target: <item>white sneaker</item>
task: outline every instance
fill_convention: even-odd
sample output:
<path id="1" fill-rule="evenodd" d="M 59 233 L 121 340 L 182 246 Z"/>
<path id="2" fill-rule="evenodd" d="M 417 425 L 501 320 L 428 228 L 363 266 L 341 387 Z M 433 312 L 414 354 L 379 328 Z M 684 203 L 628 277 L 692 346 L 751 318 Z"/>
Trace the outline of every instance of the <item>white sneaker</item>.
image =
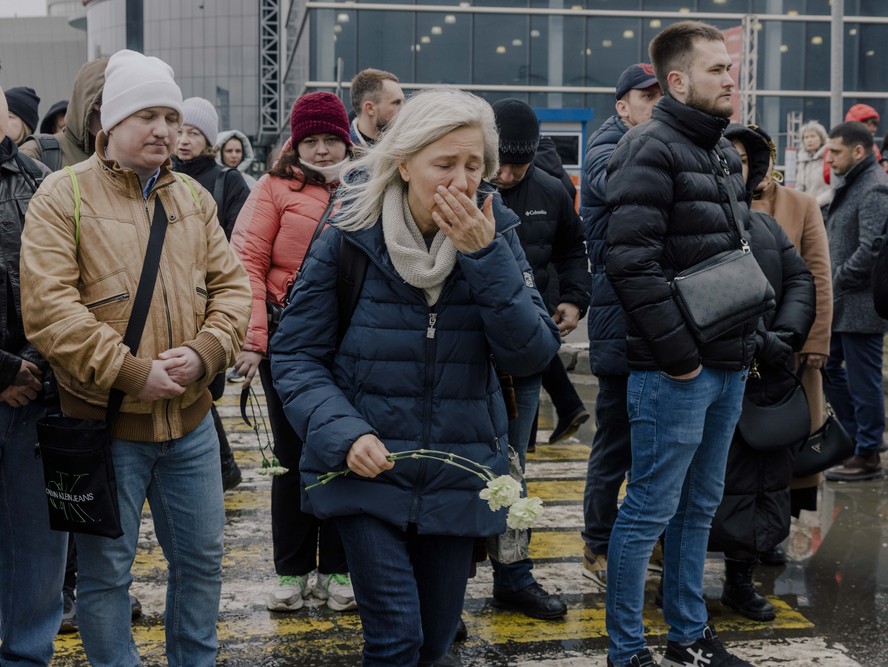
<path id="1" fill-rule="evenodd" d="M 271 611 L 294 611 L 298 610 L 304 606 L 304 598 L 309 596 L 310 592 L 307 588 L 307 577 L 301 576 L 280 576 L 278 584 L 269 595 L 266 605 L 267 609 Z"/>
<path id="2" fill-rule="evenodd" d="M 317 598 L 326 601 L 328 607 L 336 611 L 346 611 L 356 609 L 357 605 L 349 574 L 345 573 L 322 574 L 318 572 L 316 581 L 311 593 Z"/>

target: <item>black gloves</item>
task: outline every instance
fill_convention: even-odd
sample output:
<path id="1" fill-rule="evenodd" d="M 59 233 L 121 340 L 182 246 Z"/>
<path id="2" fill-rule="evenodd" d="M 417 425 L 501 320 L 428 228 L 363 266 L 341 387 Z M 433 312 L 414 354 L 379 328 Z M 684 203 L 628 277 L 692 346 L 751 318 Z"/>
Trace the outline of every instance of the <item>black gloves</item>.
<path id="1" fill-rule="evenodd" d="M 791 334 L 784 332 L 769 332 L 756 332 L 756 358 L 761 362 L 780 368 L 792 368 L 792 363 L 793 349 L 788 341 L 791 339 Z"/>

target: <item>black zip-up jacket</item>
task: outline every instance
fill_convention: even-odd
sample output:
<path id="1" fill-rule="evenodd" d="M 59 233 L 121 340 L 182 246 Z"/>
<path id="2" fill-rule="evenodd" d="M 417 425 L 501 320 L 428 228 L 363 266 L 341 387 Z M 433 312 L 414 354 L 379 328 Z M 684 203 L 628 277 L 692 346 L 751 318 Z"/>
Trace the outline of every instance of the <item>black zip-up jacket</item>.
<path id="1" fill-rule="evenodd" d="M 584 316 L 589 304 L 590 279 L 581 224 L 573 203 L 561 182 L 532 164 L 523 179 L 512 188 L 501 190 L 503 201 L 521 220 L 518 230 L 518 236 L 534 275 L 537 287 L 545 302 L 549 280 L 548 265 L 553 264 L 558 276 L 558 302 L 546 304 L 551 315 L 558 303 L 573 303 L 580 309 L 580 317 Z"/>
<path id="2" fill-rule="evenodd" d="M 665 94 L 653 109 L 652 120 L 628 131 L 608 163 L 607 205 L 611 212 L 607 233 L 606 273 L 627 316 L 627 359 L 631 370 L 660 370 L 674 376 L 693 372 L 699 365 L 736 371 L 749 366 L 754 352 L 754 321 L 735 328 L 710 343 L 698 344 L 675 303 L 669 282 L 676 274 L 720 252 L 740 248 L 740 240 L 726 190 L 719 186 L 716 146 L 727 158 L 744 228 L 749 214 L 739 156 L 722 134 L 729 120 L 703 113 Z"/>
<path id="3" fill-rule="evenodd" d="M 26 340 L 21 317 L 19 263 L 21 240 L 25 215 L 30 199 L 44 177 L 50 173 L 47 167 L 18 152 L 16 144 L 7 136 L 0 144 L 0 298 L 2 302 L 0 309 L 0 392 L 12 385 L 24 358 L 36 364 L 45 374 L 49 367 L 41 356 Z"/>
<path id="4" fill-rule="evenodd" d="M 235 169 L 228 169 L 225 173 L 223 182 L 222 201 L 217 201 L 217 217 L 229 241 L 238 215 L 250 192 L 242 174 Z M 202 155 L 190 160 L 184 161 L 174 158 L 173 163 L 175 170 L 192 177 L 215 198 L 215 184 L 218 176 L 224 169 L 210 156 Z"/>

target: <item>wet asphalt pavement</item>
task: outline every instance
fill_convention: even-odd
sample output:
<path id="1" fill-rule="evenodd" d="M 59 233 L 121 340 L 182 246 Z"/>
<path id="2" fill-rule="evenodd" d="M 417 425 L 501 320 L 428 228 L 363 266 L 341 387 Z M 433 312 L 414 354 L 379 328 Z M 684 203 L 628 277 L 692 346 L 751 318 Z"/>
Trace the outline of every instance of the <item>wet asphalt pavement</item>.
<path id="1" fill-rule="evenodd" d="M 720 557 L 712 553 L 707 562 L 705 588 L 712 619 L 727 647 L 759 667 L 824 665 L 833 667 L 888 666 L 888 540 L 885 529 L 888 512 L 888 483 L 881 481 L 822 484 L 819 511 L 801 514 L 784 546 L 790 559 L 785 567 L 760 567 L 755 571 L 759 590 L 778 608 L 777 620 L 760 624 L 743 618 L 719 604 L 723 569 Z M 464 617 L 470 638 L 453 649 L 467 667 L 557 667 L 604 666 L 605 660 L 604 595 L 594 591 L 582 572 L 582 500 L 587 459 L 594 427 L 590 420 L 570 442 L 556 445 L 540 445 L 528 458 L 529 494 L 540 496 L 547 505 L 542 526 L 534 532 L 531 548 L 537 578 L 548 590 L 562 594 L 570 609 L 563 621 L 540 621 L 491 608 L 491 573 L 488 563 L 481 564 L 468 589 Z M 314 599 L 296 613 L 267 612 L 264 601 L 275 580 L 271 550 L 270 507 L 270 478 L 257 473 L 261 462 L 256 437 L 240 420 L 238 406 L 239 385 L 229 383 L 220 408 L 245 480 L 226 496 L 226 554 L 224 560 L 222 602 L 218 623 L 220 643 L 218 664 L 235 667 L 308 666 L 350 667 L 360 665 L 361 632 L 358 614 L 333 612 Z M 144 614 L 132 624 L 144 665 L 163 665 L 163 615 L 166 567 L 146 509 L 132 590 L 143 604 Z M 650 580 L 645 615 L 649 645 L 662 656 L 666 630 L 661 613 L 653 604 L 657 581 Z M 59 636 L 53 666 L 78 667 L 87 665 L 78 634 Z M 572 378 L 588 409 L 593 410 L 596 384 L 582 355 Z M 545 442 L 553 425 L 551 403 L 541 403 L 539 440 Z"/>

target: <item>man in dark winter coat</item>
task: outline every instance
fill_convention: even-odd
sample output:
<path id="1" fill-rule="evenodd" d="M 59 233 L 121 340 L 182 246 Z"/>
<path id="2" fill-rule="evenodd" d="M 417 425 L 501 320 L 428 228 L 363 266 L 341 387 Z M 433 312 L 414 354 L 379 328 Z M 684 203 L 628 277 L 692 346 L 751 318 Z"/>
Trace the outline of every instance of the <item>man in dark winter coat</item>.
<path id="1" fill-rule="evenodd" d="M 581 213 L 592 274 L 588 327 L 591 372 L 598 377 L 599 389 L 596 400 L 596 429 L 589 458 L 584 496 L 584 574 L 602 592 L 606 587 L 608 543 L 616 516 L 619 490 L 631 463 L 630 428 L 626 405 L 628 370 L 625 345 L 626 327 L 622 308 L 605 274 L 606 236 L 610 214 L 606 206 L 607 163 L 625 133 L 631 128 L 650 120 L 651 111 L 662 93 L 651 64 L 641 63 L 630 66 L 621 74 L 616 87 L 616 114 L 607 119 L 589 139 L 584 159 L 584 175 L 581 190 Z"/>
<path id="2" fill-rule="evenodd" d="M 710 625 L 702 590 L 709 525 L 721 499 L 727 454 L 740 411 L 747 368 L 753 356 L 755 320 L 746 322 L 709 342 L 697 341 L 673 298 L 670 282 L 678 273 L 721 252 L 742 247 L 737 224 L 744 225 L 749 216 L 739 156 L 722 136 L 732 111 L 733 81 L 729 73 L 732 63 L 720 31 L 703 23 L 687 21 L 667 26 L 650 44 L 651 61 L 664 94 L 653 110 L 651 122 L 629 130 L 608 163 L 607 204 L 611 214 L 607 234 L 606 271 L 627 317 L 628 406 L 631 423 L 632 463 L 626 498 L 620 509 L 609 541 L 606 610 L 610 665 L 655 665 L 645 643 L 642 615 L 646 569 L 654 545 L 665 529 L 663 586 L 664 618 L 670 626 L 663 667 L 695 666 L 702 654 L 710 667 L 749 665 L 726 651 Z M 740 202 L 733 208 L 729 193 Z M 732 207 L 742 219 L 735 222 Z"/>
<path id="3" fill-rule="evenodd" d="M 561 182 L 535 166 L 533 160 L 539 142 L 539 124 L 533 109 L 520 100 L 507 99 L 496 102 L 493 107 L 500 136 L 499 151 L 500 166 L 493 183 L 499 188 L 504 202 L 521 220 L 518 236 L 533 272 L 534 281 L 541 294 L 545 294 L 548 281 L 547 269 L 550 263 L 556 268 L 559 281 L 559 297 L 552 316 L 562 336 L 574 331 L 588 304 L 588 274 L 579 219 L 573 205 Z M 567 606 L 556 596 L 548 594 L 531 575 L 532 562 L 529 558 L 509 565 L 492 561 L 494 572 L 494 600 L 497 606 L 516 610 L 534 618 L 551 619 L 563 617 Z M 541 373 L 525 377 L 513 377 L 519 415 L 509 423 L 509 443 L 517 452 L 523 469 L 530 434 L 536 415 L 540 395 Z M 577 396 L 578 410 L 586 412 Z"/>
<path id="4" fill-rule="evenodd" d="M 25 338 L 21 317 L 19 259 L 24 217 L 33 193 L 49 170 L 26 156 L 19 154 L 16 145 L 6 134 L 7 110 L 5 96 L 0 92 L 0 242 L 0 333 L 0 431 L 0 527 L 0 642 L 0 663 L 49 664 L 53 651 L 53 642 L 62 617 L 62 589 L 67 547 L 67 534 L 50 530 L 41 460 L 35 457 L 36 421 L 51 411 L 51 401 L 43 392 L 43 381 L 49 366 Z"/>
<path id="5" fill-rule="evenodd" d="M 876 238 L 885 236 L 888 205 L 888 177 L 878 163 L 869 129 L 862 122 L 850 121 L 837 126 L 830 131 L 828 160 L 833 172 L 840 180 L 828 211 L 827 226 L 833 279 L 834 309 L 829 358 L 825 369 L 829 378 L 825 390 L 838 418 L 856 443 L 855 455 L 841 465 L 826 472 L 828 480 L 857 481 L 882 477 L 879 451 L 886 420 L 883 398 L 882 364 L 882 345 L 888 323 L 875 312 L 871 290 L 871 275 L 874 257 L 873 244 Z"/>

